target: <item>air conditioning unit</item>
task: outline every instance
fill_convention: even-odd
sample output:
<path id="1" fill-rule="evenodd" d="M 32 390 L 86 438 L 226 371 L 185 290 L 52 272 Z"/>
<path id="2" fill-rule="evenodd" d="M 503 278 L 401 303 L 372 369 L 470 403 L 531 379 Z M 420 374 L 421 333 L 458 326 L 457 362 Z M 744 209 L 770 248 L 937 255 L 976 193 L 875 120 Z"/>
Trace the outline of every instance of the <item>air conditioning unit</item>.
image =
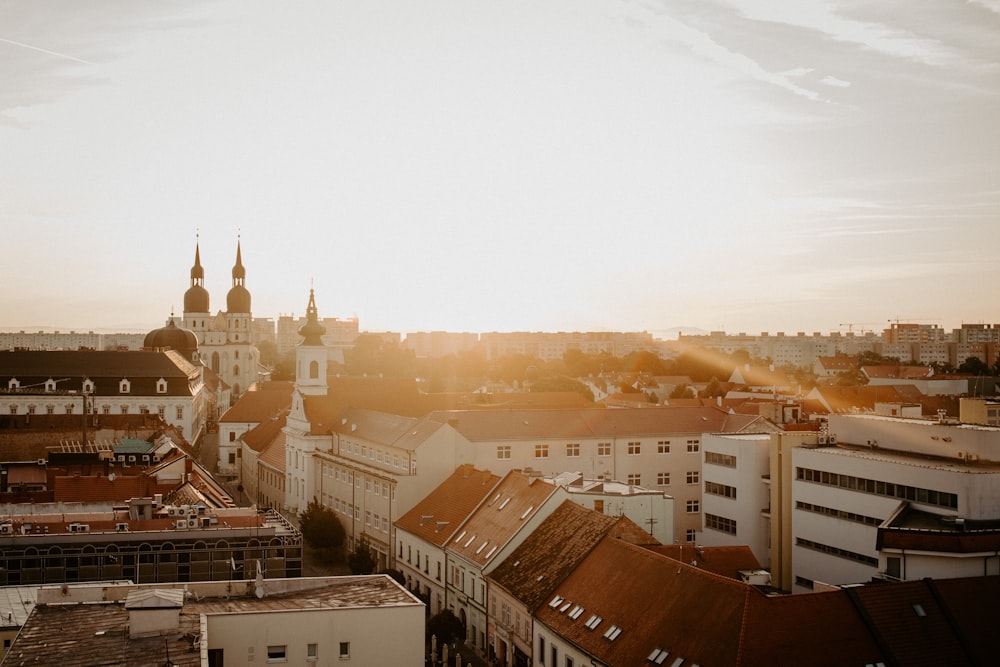
<path id="1" fill-rule="evenodd" d="M 116 531 L 120 532 L 124 532 L 128 531 L 129 527 L 129 524 L 124 522 L 120 522 L 116 524 Z"/>
<path id="2" fill-rule="evenodd" d="M 970 462 L 974 462 L 978 461 L 978 454 L 973 453 L 969 452 L 971 453 L 967 453 L 966 460 Z"/>
<path id="3" fill-rule="evenodd" d="M 128 462 L 133 463 L 135 463 L 137 459 L 135 455 L 129 455 L 128 458 Z"/>
<path id="4" fill-rule="evenodd" d="M 828 443 L 832 445 L 837 444 L 837 438 L 836 436 L 832 434 L 828 436 Z"/>
<path id="5" fill-rule="evenodd" d="M 42 466 L 46 465 L 47 461 L 46 459 L 38 459 L 37 461 L 37 465 Z"/>
<path id="6" fill-rule="evenodd" d="M 966 453 L 961 451 L 960 451 L 956 453 L 956 456 L 961 460 L 965 460 L 966 458 Z"/>
<path id="7" fill-rule="evenodd" d="M 818 444 L 823 445 L 827 444 L 828 442 L 828 437 L 825 435 L 819 435 L 817 441 L 818 439 Z"/>
<path id="8" fill-rule="evenodd" d="M 13 529 L 13 525 L 9 523 L 0 524 L 0 534 L 13 534 L 14 530 Z"/>
<path id="9" fill-rule="evenodd" d="M 179 529 L 185 529 L 188 527 L 186 519 L 177 519 L 175 522 L 175 527 Z"/>
<path id="10" fill-rule="evenodd" d="M 88 524 L 72 523 L 69 527 L 71 532 L 87 532 L 91 529 Z"/>
<path id="11" fill-rule="evenodd" d="M 187 527 L 190 528 L 194 528 L 198 527 L 198 523 L 196 518 L 189 518 L 187 521 Z"/>
<path id="12" fill-rule="evenodd" d="M 124 463 L 126 460 L 126 456 L 123 454 L 121 454 L 117 456 L 117 460 L 120 462 Z"/>
<path id="13" fill-rule="evenodd" d="M 150 455 L 146 454 L 142 455 L 142 460 L 145 462 L 149 462 L 150 460 Z"/>

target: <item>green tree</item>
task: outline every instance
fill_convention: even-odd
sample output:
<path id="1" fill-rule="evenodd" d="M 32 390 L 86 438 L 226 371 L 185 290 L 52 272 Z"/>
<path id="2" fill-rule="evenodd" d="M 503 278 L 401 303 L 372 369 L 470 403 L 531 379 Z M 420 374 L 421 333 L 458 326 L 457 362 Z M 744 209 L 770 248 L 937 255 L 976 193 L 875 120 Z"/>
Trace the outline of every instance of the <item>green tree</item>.
<path id="1" fill-rule="evenodd" d="M 972 356 L 974 357 L 969 357 L 957 368 L 958 372 L 976 375 L 990 375 L 990 367 L 978 357 Z"/>
<path id="2" fill-rule="evenodd" d="M 713 376 L 708 383 L 705 388 L 701 393 L 701 396 L 707 398 L 714 398 L 720 396 L 724 396 L 726 392 L 719 379 L 715 376 Z"/>
<path id="3" fill-rule="evenodd" d="M 376 554 L 364 536 L 357 543 L 356 548 L 348 555 L 348 564 L 352 574 L 359 575 L 365 575 L 374 573 L 377 563 Z"/>
<path id="4" fill-rule="evenodd" d="M 683 383 L 678 385 L 673 389 L 669 395 L 669 398 L 688 398 L 692 397 L 692 389 L 687 383 Z"/>
<path id="5" fill-rule="evenodd" d="M 438 646 L 460 639 L 464 640 L 466 630 L 459 618 L 457 618 L 451 610 L 445 609 L 428 619 L 426 623 L 426 632 L 428 637 L 432 636 L 436 636 L 438 641 Z"/>
<path id="6" fill-rule="evenodd" d="M 310 546 L 319 549 L 329 549 L 341 547 L 345 539 L 345 530 L 334 512 L 330 509 L 321 505 L 315 498 L 307 504 L 306 509 L 298 515 L 298 519 L 303 538 Z"/>
<path id="7" fill-rule="evenodd" d="M 547 375 L 537 379 L 532 383 L 531 392 L 576 392 L 591 402 L 595 400 L 591 389 L 579 381 L 565 375 Z"/>

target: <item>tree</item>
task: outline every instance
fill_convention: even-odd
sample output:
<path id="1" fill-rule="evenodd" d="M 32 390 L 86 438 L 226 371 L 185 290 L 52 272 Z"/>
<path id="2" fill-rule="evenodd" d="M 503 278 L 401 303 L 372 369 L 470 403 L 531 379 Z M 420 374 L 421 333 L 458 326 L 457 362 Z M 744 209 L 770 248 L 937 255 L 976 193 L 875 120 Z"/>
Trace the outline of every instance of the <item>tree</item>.
<path id="1" fill-rule="evenodd" d="M 348 557 L 348 564 L 352 574 L 359 575 L 364 575 L 371 574 L 375 571 L 377 563 L 375 553 L 369 544 L 366 537 L 362 537 L 357 543 L 355 548 Z"/>
<path id="2" fill-rule="evenodd" d="M 345 530 L 334 512 L 330 509 L 321 505 L 315 498 L 307 504 L 306 509 L 300 513 L 298 519 L 303 538 L 310 546 L 319 549 L 328 549 L 341 547 L 345 539 Z"/>
<path id="3" fill-rule="evenodd" d="M 724 396 L 726 392 L 718 378 L 714 375 L 701 393 L 701 397 L 712 398 L 720 396 Z"/>
<path id="4" fill-rule="evenodd" d="M 401 570 L 395 569 L 386 569 L 381 573 L 389 576 L 402 586 L 406 587 L 406 579 L 405 575 Z"/>
<path id="5" fill-rule="evenodd" d="M 683 383 L 676 386 L 669 395 L 669 398 L 688 398 L 692 397 L 692 389 L 687 383 Z"/>
<path id="6" fill-rule="evenodd" d="M 539 378 L 532 383 L 531 392 L 576 392 L 591 402 L 595 401 L 592 390 L 582 383 L 568 376 L 550 375 Z"/>
<path id="7" fill-rule="evenodd" d="M 450 643 L 456 639 L 465 639 L 465 628 L 460 620 L 456 617 L 452 611 L 445 609 L 428 619 L 426 623 L 426 632 L 428 637 L 436 635 L 439 645 Z"/>
<path id="8" fill-rule="evenodd" d="M 957 368 L 958 372 L 979 376 L 980 375 L 990 375 L 990 367 L 978 357 L 972 356 L 974 357 L 969 357 Z"/>

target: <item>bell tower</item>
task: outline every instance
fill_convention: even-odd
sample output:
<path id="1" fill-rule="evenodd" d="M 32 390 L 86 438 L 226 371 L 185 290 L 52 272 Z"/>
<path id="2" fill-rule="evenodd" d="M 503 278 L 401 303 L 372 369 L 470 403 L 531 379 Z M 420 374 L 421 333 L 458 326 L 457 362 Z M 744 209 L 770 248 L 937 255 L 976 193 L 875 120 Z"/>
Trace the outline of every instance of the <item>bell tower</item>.
<path id="1" fill-rule="evenodd" d="M 307 321 L 297 332 L 304 338 L 296 349 L 296 376 L 295 385 L 297 390 L 304 395 L 327 395 L 327 350 L 321 336 L 327 331 L 319 322 L 314 296 L 314 292 L 311 288 L 307 312 Z"/>

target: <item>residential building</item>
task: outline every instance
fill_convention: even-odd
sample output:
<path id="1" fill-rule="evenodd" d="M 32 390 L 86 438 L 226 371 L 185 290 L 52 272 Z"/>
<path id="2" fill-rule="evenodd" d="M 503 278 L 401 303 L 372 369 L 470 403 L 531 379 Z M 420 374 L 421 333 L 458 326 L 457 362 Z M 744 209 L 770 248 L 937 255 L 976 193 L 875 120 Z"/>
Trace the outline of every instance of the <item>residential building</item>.
<path id="1" fill-rule="evenodd" d="M 916 581 L 830 590 L 809 595 L 773 596 L 756 587 L 609 537 L 605 537 L 536 609 L 533 627 L 534 664 L 549 667 L 582 667 L 590 665 L 732 665 L 793 664 L 806 660 L 812 665 L 830 665 L 992 664 L 996 648 L 989 625 L 1000 608 L 1000 577 Z"/>
<path id="2" fill-rule="evenodd" d="M 197 442 L 205 430 L 207 408 L 201 369 L 195 349 L 150 349 L 138 351 L 0 351 L 0 415 L 95 415 L 94 419 L 113 414 L 156 414 L 166 423 L 176 426 L 188 442 Z M 163 330 L 149 333 L 148 338 Z"/>
<path id="3" fill-rule="evenodd" d="M 4 665 L 39 664 L 79 667 L 101 663 L 122 666 L 172 665 L 176 667 L 219 667 L 232 664 L 283 663 L 298 665 L 393 665 L 417 667 L 423 664 L 423 605 L 387 575 L 185 583 L 79 585 L 42 587 L 34 608 L 9 652 Z M 391 627 L 391 642 L 385 639 Z"/>
<path id="4" fill-rule="evenodd" d="M 220 476 L 232 478 L 239 476 L 242 467 L 241 458 L 243 454 L 242 450 L 241 439 L 258 426 L 274 419 L 287 412 L 291 404 L 293 386 L 291 382 L 276 381 L 256 384 L 243 394 L 220 418 L 218 424 L 218 472 Z"/>
<path id="5" fill-rule="evenodd" d="M 446 588 L 444 605 L 459 618 L 466 630 L 465 642 L 482 657 L 487 657 L 487 576 L 515 549 L 535 531 L 538 527 L 567 497 L 565 490 L 512 470 L 506 474 L 491 492 L 489 500 L 478 507 L 461 527 L 461 531 L 445 547 Z"/>
<path id="6" fill-rule="evenodd" d="M 488 498 L 499 482 L 500 477 L 487 471 L 477 470 L 470 465 L 462 465 L 448 478 L 395 522 L 396 568 L 405 576 L 407 588 L 426 603 L 430 615 L 434 615 L 446 608 L 445 599 L 448 568 L 445 555 L 445 547 L 459 531 L 473 511 Z"/>
<path id="7" fill-rule="evenodd" d="M 43 331 L 29 332 L 22 331 L 16 332 L 0 332 L 0 350 L 64 350 L 68 351 L 79 350 L 102 350 L 113 351 L 142 349 L 145 333 L 103 333 L 70 331 L 66 332 L 57 331 L 47 332 Z"/>
<path id="8" fill-rule="evenodd" d="M 626 517 L 613 517 L 580 506 L 566 499 L 515 549 L 487 576 L 488 620 L 488 643 L 491 656 L 501 665 L 508 667 L 526 667 L 533 664 L 533 613 L 603 538 L 608 535 L 634 543 L 648 543 L 649 534 Z"/>
<path id="9" fill-rule="evenodd" d="M 477 349 L 479 345 L 479 335 L 475 333 L 457 333 L 438 331 L 431 332 L 408 332 L 403 342 L 404 347 L 413 351 L 417 358 L 439 358 L 470 351 Z"/>
<path id="10" fill-rule="evenodd" d="M 607 354 L 617 357 L 623 357 L 632 352 L 645 351 L 656 351 L 657 347 L 652 335 L 646 332 L 514 332 L 504 333 L 493 332 L 480 334 L 479 339 L 486 353 L 487 359 L 495 359 L 512 354 L 533 356 L 545 361 L 561 361 L 568 350 L 578 350 L 588 355 Z"/>

